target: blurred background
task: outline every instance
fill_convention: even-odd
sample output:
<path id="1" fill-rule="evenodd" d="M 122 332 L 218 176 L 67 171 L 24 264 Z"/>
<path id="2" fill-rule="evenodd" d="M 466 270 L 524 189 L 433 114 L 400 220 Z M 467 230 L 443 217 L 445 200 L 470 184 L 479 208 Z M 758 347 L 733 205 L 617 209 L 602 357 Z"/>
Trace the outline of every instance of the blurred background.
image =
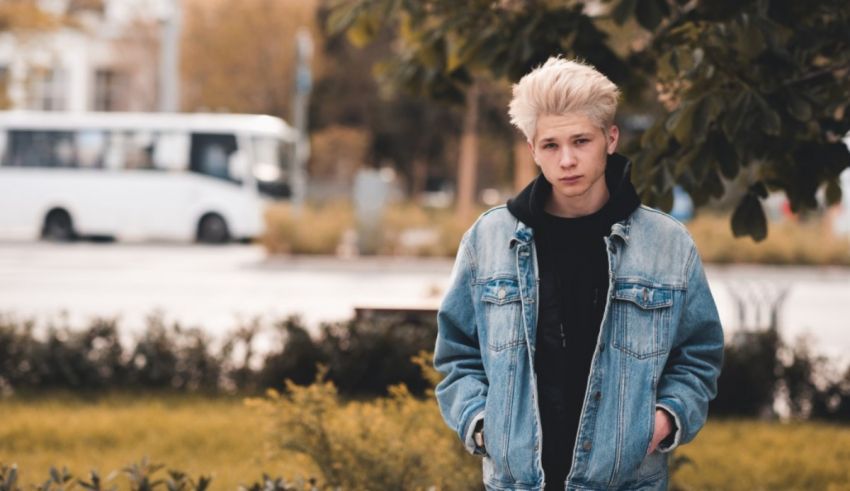
<path id="1" fill-rule="evenodd" d="M 662 209 L 684 223 L 697 243 L 726 332 L 726 361 L 708 424 L 696 441 L 676 451 L 670 461 L 675 489 L 850 489 L 850 177 L 850 5 L 836 0 L 685 1 L 681 0 L 494 1 L 306 0 L 0 0 L 0 489 L 103 486 L 244 489 L 480 489 L 479 460 L 464 454 L 454 434 L 443 427 L 430 391 L 437 378 L 430 365 L 436 313 L 461 235 L 482 211 L 504 203 L 538 174 L 523 139 L 506 118 L 512 83 L 553 54 L 580 57 L 606 73 L 625 93 L 617 118 L 623 136 L 620 151 L 633 160 L 632 178 L 644 203 Z"/>

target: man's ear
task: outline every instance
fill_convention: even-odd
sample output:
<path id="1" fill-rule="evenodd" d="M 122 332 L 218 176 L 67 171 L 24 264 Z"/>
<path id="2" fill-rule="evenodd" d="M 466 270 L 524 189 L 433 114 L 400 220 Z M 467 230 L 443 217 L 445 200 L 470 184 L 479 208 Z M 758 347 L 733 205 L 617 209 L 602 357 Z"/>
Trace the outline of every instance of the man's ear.
<path id="1" fill-rule="evenodd" d="M 607 154 L 613 154 L 616 150 L 619 139 L 619 128 L 615 125 L 611 125 L 608 131 Z"/>

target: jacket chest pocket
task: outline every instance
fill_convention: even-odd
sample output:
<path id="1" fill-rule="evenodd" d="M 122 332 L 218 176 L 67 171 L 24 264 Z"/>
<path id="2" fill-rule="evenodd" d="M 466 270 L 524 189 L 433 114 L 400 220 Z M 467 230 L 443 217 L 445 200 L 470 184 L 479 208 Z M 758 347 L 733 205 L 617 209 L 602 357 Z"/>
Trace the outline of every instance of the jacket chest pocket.
<path id="1" fill-rule="evenodd" d="M 642 359 L 663 355 L 667 352 L 673 302 L 673 289 L 651 286 L 637 282 L 615 281 L 612 306 L 614 325 L 614 333 L 613 346 L 631 356 Z"/>
<path id="2" fill-rule="evenodd" d="M 483 284 L 481 299 L 484 309 L 487 345 L 491 351 L 499 351 L 524 343 L 524 333 L 522 325 L 522 314 L 520 289 L 516 278 L 504 278 L 493 278 Z"/>

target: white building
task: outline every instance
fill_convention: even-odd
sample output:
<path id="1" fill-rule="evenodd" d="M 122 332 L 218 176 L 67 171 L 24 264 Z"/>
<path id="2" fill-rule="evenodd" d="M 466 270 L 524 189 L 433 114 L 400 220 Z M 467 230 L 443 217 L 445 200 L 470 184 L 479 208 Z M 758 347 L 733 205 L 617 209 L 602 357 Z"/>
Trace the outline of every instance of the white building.
<path id="1" fill-rule="evenodd" d="M 67 20 L 62 27 L 35 32 L 23 30 L 0 33 L 0 106 L 13 109 L 76 111 L 151 111 L 156 109 L 160 20 L 168 15 L 166 8 L 172 0 L 40 0 L 39 5 L 45 12 Z"/>

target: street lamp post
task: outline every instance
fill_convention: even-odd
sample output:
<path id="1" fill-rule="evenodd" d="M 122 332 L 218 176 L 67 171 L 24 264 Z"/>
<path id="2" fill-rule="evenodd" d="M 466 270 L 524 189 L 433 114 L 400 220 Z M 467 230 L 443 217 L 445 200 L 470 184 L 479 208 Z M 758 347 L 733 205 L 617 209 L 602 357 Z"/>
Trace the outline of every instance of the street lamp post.
<path id="1" fill-rule="evenodd" d="M 164 112 L 179 112 L 179 47 L 182 25 L 182 9 L 181 0 L 167 0 L 161 6 L 160 21 L 161 29 L 159 80 L 159 111 Z"/>
<path id="2" fill-rule="evenodd" d="M 291 196 L 292 203 L 295 213 L 300 213 L 306 197 L 307 179 L 306 167 L 310 152 L 310 144 L 308 134 L 308 111 L 309 98 L 312 86 L 312 77 L 310 65 L 313 54 L 313 43 L 311 35 L 307 29 L 301 27 L 296 34 L 296 60 L 295 85 L 293 107 L 293 123 L 299 134 L 298 140 L 290 174 L 292 195 Z"/>

